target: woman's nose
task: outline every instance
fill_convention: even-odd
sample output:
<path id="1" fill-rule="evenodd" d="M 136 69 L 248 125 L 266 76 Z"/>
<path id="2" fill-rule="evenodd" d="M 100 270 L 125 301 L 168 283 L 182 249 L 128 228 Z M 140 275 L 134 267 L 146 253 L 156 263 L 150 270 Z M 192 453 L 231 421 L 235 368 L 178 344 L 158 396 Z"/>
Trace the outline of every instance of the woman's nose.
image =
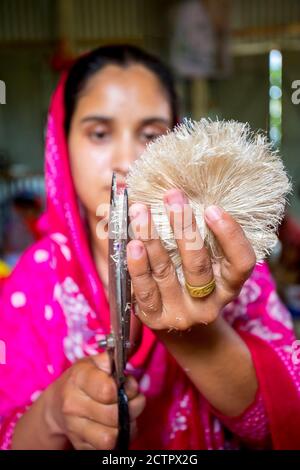
<path id="1" fill-rule="evenodd" d="M 126 175 L 132 162 L 138 157 L 138 149 L 134 142 L 128 140 L 121 142 L 116 146 L 112 161 L 112 170 L 120 174 Z"/>
<path id="2" fill-rule="evenodd" d="M 129 170 L 130 162 L 126 160 L 120 159 L 116 160 L 118 161 L 114 160 L 112 167 L 112 171 L 113 171 L 118 174 L 125 176 L 128 172 Z"/>

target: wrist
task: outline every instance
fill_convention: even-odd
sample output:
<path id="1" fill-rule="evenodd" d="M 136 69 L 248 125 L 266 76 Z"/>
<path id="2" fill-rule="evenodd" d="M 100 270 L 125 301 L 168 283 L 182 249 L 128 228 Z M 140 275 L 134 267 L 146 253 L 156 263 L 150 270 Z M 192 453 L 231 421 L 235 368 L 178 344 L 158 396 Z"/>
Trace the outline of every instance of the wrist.
<path id="1" fill-rule="evenodd" d="M 58 425 L 53 413 L 52 385 L 47 389 L 46 389 L 34 403 L 29 408 L 18 421 L 15 428 L 13 437 L 12 446 L 12 450 L 24 450 L 28 449 L 35 450 L 64 450 L 70 448 L 70 444 L 69 441 Z"/>
<path id="2" fill-rule="evenodd" d="M 200 348 L 203 352 L 208 351 L 212 351 L 217 348 L 223 343 L 225 330 L 229 327 L 220 314 L 214 321 L 208 324 L 197 324 L 185 331 L 171 330 L 173 331 L 165 330 L 161 330 L 155 331 L 157 336 L 166 346 L 176 344 L 178 348 L 179 345 L 193 349 L 196 344 L 198 351 Z"/>

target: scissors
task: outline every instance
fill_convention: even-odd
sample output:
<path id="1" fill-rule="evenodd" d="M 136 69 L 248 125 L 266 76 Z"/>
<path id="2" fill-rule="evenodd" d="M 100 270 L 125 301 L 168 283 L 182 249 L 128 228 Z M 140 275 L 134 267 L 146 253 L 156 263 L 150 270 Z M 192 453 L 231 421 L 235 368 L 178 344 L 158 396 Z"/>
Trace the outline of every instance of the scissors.
<path id="1" fill-rule="evenodd" d="M 110 203 L 110 210 L 108 227 L 109 239 L 109 295 L 110 317 L 110 333 L 100 345 L 106 348 L 110 357 L 112 374 L 116 382 L 118 390 L 118 401 L 119 431 L 115 450 L 127 450 L 129 446 L 130 436 L 130 425 L 128 399 L 124 389 L 125 381 L 125 371 L 129 347 L 130 347 L 130 328 L 131 298 L 131 283 L 130 276 L 128 271 L 126 253 L 126 246 L 129 240 L 128 194 L 126 188 L 122 191 L 118 190 L 116 174 L 114 172 L 112 176 Z"/>

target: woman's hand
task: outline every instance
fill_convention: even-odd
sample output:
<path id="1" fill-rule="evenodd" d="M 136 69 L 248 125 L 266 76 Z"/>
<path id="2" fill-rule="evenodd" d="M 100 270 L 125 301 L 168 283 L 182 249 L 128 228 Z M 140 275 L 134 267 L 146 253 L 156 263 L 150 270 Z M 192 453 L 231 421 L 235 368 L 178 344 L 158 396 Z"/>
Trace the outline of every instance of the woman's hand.
<path id="1" fill-rule="evenodd" d="M 193 298 L 180 284 L 173 264 L 169 255 L 163 246 L 158 236 L 151 218 L 150 210 L 144 205 L 136 203 L 131 205 L 129 211 L 131 219 L 131 225 L 136 239 L 129 242 L 127 248 L 127 259 L 138 309 L 138 317 L 150 328 L 158 330 L 168 329 L 185 330 L 196 324 L 205 324 L 212 323 L 218 316 L 221 309 L 238 295 L 244 283 L 250 275 L 256 263 L 255 253 L 250 243 L 245 236 L 241 227 L 231 216 L 220 208 L 213 206 L 205 210 L 205 220 L 217 239 L 225 257 L 218 263 L 212 264 L 207 250 L 200 235 L 192 209 L 183 193 L 175 188 L 165 192 L 164 201 L 170 223 L 176 239 L 186 281 L 193 286 L 203 286 L 210 282 L 214 277 L 216 281 L 216 286 L 214 290 L 209 296 L 202 298 Z"/>
<path id="2" fill-rule="evenodd" d="M 48 395 L 46 417 L 48 423 L 54 434 L 66 436 L 75 449 L 88 449 L 109 450 L 114 449 L 118 433 L 118 418 L 117 389 L 114 379 L 109 375 L 110 371 L 109 359 L 107 353 L 98 355 L 80 360 L 72 366 L 55 382 L 47 390 Z M 128 377 L 125 388 L 129 401 L 132 437 L 136 431 L 136 419 L 144 409 L 145 403 L 145 397 L 139 393 L 137 383 L 133 377 Z"/>

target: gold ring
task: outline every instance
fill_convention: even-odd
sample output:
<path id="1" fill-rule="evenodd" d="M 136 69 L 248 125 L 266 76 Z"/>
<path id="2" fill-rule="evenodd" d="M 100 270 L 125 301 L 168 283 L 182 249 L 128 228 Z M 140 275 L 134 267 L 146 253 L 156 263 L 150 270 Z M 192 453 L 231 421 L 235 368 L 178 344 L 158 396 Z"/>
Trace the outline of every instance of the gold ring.
<path id="1" fill-rule="evenodd" d="M 209 283 L 203 286 L 192 286 L 186 281 L 185 280 L 185 285 L 191 297 L 198 298 L 202 298 L 207 296 L 211 294 L 215 288 L 216 286 L 216 282 L 214 277 Z"/>

